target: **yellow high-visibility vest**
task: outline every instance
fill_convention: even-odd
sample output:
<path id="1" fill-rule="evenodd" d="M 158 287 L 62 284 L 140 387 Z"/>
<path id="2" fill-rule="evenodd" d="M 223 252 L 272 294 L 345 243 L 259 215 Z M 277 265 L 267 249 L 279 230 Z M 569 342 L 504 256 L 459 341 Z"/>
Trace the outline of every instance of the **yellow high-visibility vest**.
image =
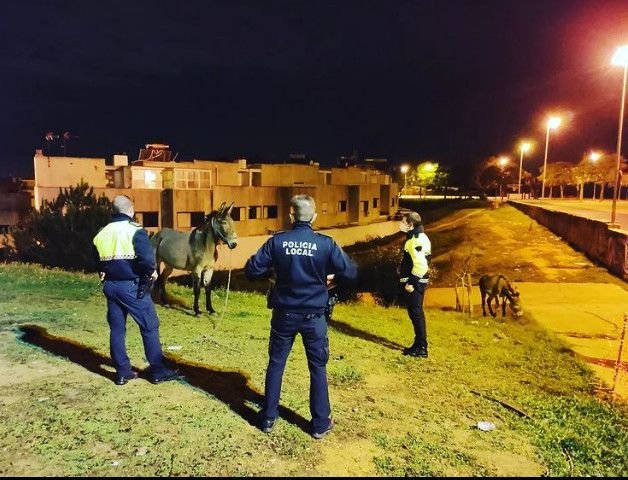
<path id="1" fill-rule="evenodd" d="M 424 233 L 421 233 L 417 236 L 413 236 L 406 241 L 404 245 L 404 251 L 408 252 L 412 260 L 413 266 L 411 273 L 418 277 L 422 277 L 428 272 L 428 262 L 426 256 L 431 255 L 431 244 L 428 238 Z"/>
<path id="2" fill-rule="evenodd" d="M 94 237 L 93 242 L 98 251 L 100 261 L 119 260 L 125 259 L 130 260 L 137 258 L 133 244 L 133 238 L 136 232 L 143 227 L 139 224 L 129 221 L 118 221 L 110 223 L 106 226 Z"/>

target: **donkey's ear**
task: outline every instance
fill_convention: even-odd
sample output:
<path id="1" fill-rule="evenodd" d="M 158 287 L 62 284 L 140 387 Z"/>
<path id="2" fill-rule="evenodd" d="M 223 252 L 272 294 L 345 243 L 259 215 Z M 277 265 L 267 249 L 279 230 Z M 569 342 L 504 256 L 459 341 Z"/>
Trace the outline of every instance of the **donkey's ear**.
<path id="1" fill-rule="evenodd" d="M 226 202 L 222 202 L 222 203 L 218 209 L 218 213 L 222 215 L 224 208 L 225 210 Z"/>
<path id="2" fill-rule="evenodd" d="M 231 212 L 235 203 L 236 202 L 232 202 L 228 208 L 226 213 L 227 215 L 231 215 Z"/>

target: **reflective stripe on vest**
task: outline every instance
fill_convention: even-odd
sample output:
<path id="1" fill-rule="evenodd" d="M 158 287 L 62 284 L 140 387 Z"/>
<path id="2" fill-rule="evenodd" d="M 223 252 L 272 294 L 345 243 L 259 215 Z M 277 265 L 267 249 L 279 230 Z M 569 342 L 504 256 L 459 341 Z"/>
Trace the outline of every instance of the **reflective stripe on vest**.
<path id="1" fill-rule="evenodd" d="M 426 251 L 428 247 L 427 242 L 422 242 L 421 235 L 420 233 L 419 236 L 409 238 L 405 243 L 404 250 L 409 253 L 413 263 L 412 274 L 418 277 L 421 277 L 427 273 L 428 269 L 428 263 L 425 255 L 428 255 L 432 252 Z M 421 247 L 418 251 L 417 247 Z"/>
<path id="2" fill-rule="evenodd" d="M 133 238 L 135 234 L 141 227 L 133 225 L 128 221 L 113 222 L 104 227 L 95 237 L 93 242 L 99 253 L 100 261 L 120 260 L 127 259 L 129 260 L 137 258 L 133 244 Z"/>

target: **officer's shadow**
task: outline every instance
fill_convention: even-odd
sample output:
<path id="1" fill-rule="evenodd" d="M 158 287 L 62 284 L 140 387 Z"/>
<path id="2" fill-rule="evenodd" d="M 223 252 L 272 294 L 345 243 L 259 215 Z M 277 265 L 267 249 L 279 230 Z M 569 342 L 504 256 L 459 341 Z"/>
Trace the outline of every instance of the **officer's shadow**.
<path id="1" fill-rule="evenodd" d="M 169 358 L 169 364 L 174 368 L 178 368 L 187 383 L 206 392 L 226 404 L 252 426 L 259 427 L 259 419 L 257 410 L 252 407 L 262 405 L 263 395 L 251 383 L 250 376 L 240 371 L 224 370 L 216 367 L 211 368 L 199 363 Z M 48 333 L 46 329 L 35 325 L 27 325 L 20 327 L 22 341 L 39 347 L 55 355 L 64 357 L 92 372 L 114 381 L 115 373 L 105 368 L 106 366 L 113 367 L 111 360 L 96 351 L 69 338 L 54 336 Z M 279 411 L 280 417 L 309 434 L 309 422 L 302 416 L 290 409 L 280 406 Z"/>
<path id="2" fill-rule="evenodd" d="M 383 346 L 392 350 L 403 350 L 404 347 L 384 337 L 358 329 L 346 323 L 339 321 L 333 318 L 329 320 L 329 326 L 339 332 L 352 337 L 358 338 Z"/>

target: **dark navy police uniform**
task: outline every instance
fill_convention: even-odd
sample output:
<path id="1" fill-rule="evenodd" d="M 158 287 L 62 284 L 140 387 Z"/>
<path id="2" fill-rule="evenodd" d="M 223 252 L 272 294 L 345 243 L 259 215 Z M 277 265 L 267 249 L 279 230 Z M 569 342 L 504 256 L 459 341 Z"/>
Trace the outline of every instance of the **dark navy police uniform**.
<path id="1" fill-rule="evenodd" d="M 331 416 L 326 369 L 329 353 L 329 345 L 325 315 L 328 299 L 327 274 L 335 274 L 348 280 L 354 280 L 357 276 L 357 269 L 355 265 L 331 237 L 314 232 L 309 222 L 295 222 L 292 230 L 275 234 L 246 262 L 245 273 L 250 280 L 267 278 L 274 269 L 276 281 L 270 295 L 269 306 L 273 309 L 269 345 L 269 361 L 265 383 L 265 403 L 262 414 L 269 421 L 277 418 L 283 372 L 297 333 L 301 334 L 307 358 L 310 375 L 310 406 L 313 432 L 323 432 L 330 427 Z"/>
<path id="2" fill-rule="evenodd" d="M 110 353 L 116 369 L 118 378 L 132 376 L 131 362 L 127 354 L 125 344 L 127 315 L 130 314 L 138 325 L 141 333 L 146 357 L 150 365 L 150 374 L 154 380 L 171 373 L 165 364 L 159 336 L 159 320 L 149 292 L 138 296 L 141 283 L 150 277 L 155 270 L 155 257 L 151 248 L 147 232 L 127 215 L 116 213 L 109 224 L 102 229 L 94 238 L 94 245 L 100 272 L 104 273 L 103 291 L 107 300 L 107 318 L 110 328 Z"/>

